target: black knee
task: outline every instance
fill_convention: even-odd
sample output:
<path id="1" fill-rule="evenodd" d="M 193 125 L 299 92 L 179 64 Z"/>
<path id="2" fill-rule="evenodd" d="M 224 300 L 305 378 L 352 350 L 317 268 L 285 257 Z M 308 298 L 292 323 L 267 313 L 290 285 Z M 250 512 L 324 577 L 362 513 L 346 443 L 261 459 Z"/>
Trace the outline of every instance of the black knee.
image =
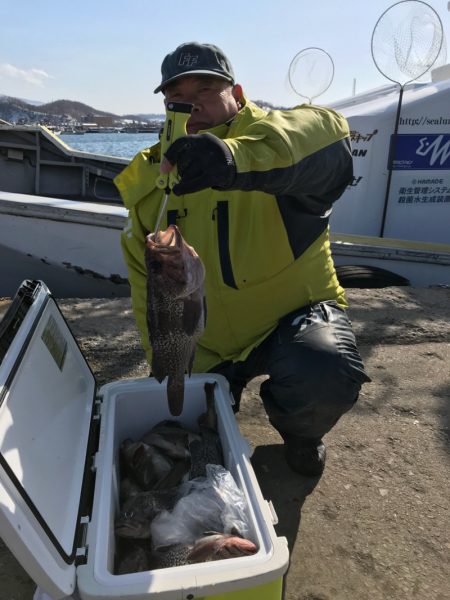
<path id="1" fill-rule="evenodd" d="M 268 379 L 261 386 L 261 397 L 271 423 L 279 432 L 282 437 L 293 435 L 307 439 L 320 439 L 336 424 L 340 417 L 352 407 L 356 401 L 362 384 L 350 378 L 340 369 L 339 362 L 328 359 L 328 364 L 324 362 L 317 364 L 311 369 L 293 372 L 291 376 L 279 381 Z"/>

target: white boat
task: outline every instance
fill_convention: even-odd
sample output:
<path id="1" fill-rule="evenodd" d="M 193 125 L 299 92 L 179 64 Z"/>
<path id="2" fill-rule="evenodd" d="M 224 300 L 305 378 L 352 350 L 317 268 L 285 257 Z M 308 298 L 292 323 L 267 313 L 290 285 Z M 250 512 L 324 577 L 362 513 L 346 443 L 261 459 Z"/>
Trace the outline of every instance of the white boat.
<path id="1" fill-rule="evenodd" d="M 82 130 L 71 128 L 66 128 L 61 131 L 60 134 L 65 135 L 83 135 L 85 132 Z"/>
<path id="2" fill-rule="evenodd" d="M 0 251 L 1 261 L 0 296 L 12 296 L 24 279 L 39 279 L 45 281 L 56 297 L 113 297 L 128 296 L 131 291 L 127 282 L 127 271 L 120 248 L 120 234 L 127 221 L 128 212 L 124 207 L 11 193 L 0 192 Z M 446 245 L 377 238 L 364 236 L 332 234 L 332 249 L 340 280 L 345 287 L 378 287 L 410 283 L 417 286 L 446 285 L 450 284 L 450 254 Z"/>
<path id="3" fill-rule="evenodd" d="M 331 233 L 331 245 L 334 261 L 341 284 L 345 287 L 376 288 L 394 285 L 412 285 L 417 287 L 440 286 L 450 286 L 450 245 L 444 244 L 368 236 L 337 234 Z"/>

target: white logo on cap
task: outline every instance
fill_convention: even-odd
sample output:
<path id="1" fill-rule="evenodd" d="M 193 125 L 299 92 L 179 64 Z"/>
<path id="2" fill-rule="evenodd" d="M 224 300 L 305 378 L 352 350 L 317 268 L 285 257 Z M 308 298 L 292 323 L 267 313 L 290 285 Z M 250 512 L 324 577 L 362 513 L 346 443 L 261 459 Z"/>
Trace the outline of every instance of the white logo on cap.
<path id="1" fill-rule="evenodd" d="M 181 53 L 179 58 L 178 65 L 180 66 L 184 66 L 191 67 L 198 63 L 198 55 L 193 55 L 189 53 Z"/>

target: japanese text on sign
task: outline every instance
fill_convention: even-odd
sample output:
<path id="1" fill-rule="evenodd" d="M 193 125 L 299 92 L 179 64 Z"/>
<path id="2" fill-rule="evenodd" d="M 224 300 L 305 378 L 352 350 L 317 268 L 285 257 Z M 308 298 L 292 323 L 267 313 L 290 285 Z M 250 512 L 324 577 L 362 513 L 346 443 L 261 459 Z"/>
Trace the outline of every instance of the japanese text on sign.
<path id="1" fill-rule="evenodd" d="M 350 140 L 355 143 L 363 142 L 367 142 L 371 140 L 378 132 L 378 130 L 376 129 L 371 133 L 362 134 L 357 131 L 354 130 L 350 131 Z"/>

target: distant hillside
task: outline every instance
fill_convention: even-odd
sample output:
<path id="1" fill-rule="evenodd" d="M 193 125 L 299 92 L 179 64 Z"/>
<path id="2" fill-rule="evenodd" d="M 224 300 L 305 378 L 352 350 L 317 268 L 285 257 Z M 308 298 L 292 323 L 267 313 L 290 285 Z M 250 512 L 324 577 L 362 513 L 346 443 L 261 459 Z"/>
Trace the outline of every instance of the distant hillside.
<path id="1" fill-rule="evenodd" d="M 42 104 L 30 103 L 22 99 L 6 96 L 0 94 L 0 118 L 10 122 L 17 122 L 20 120 L 31 122 L 48 121 L 62 121 L 68 118 L 78 121 L 81 121 L 89 115 L 93 115 L 111 117 L 116 120 L 127 120 L 145 122 L 164 119 L 164 114 L 136 114 L 118 115 L 110 112 L 102 111 L 83 103 L 64 99 Z"/>
<path id="2" fill-rule="evenodd" d="M 36 100 L 21 98 L 20 100 L 33 106 L 39 106 L 43 104 L 44 104 L 44 102 Z M 6 98 L 10 97 L 5 95 L 0 94 L 0 100 Z"/>
<path id="3" fill-rule="evenodd" d="M 55 115 L 69 115 L 73 118 L 79 120 L 89 114 L 93 114 L 101 116 L 109 116 L 119 118 L 119 116 L 109 112 L 101 111 L 83 103 L 69 100 L 63 100 L 58 100 L 35 107 L 34 110 L 38 112 Z"/>
<path id="4" fill-rule="evenodd" d="M 18 99 L 5 96 L 0 96 L 0 118 L 10 123 L 17 122 L 22 119 L 33 121 L 38 120 L 41 115 L 35 111 L 36 107 L 28 104 Z"/>

